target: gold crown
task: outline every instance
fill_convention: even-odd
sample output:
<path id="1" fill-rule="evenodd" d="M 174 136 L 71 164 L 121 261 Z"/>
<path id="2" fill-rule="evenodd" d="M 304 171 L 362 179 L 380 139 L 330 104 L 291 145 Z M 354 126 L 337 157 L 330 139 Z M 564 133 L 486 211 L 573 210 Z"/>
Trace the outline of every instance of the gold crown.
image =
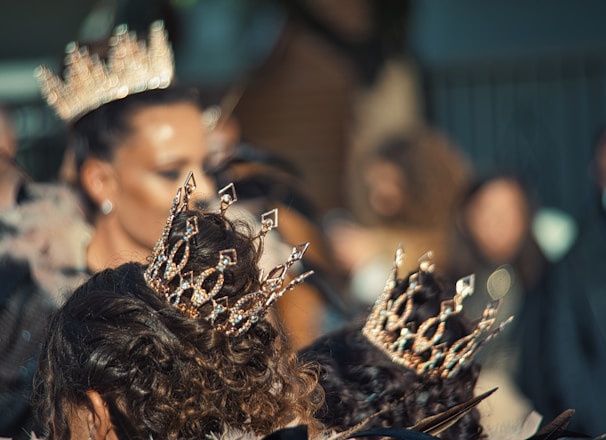
<path id="1" fill-rule="evenodd" d="M 273 303 L 287 291 L 304 281 L 313 271 L 303 273 L 285 285 L 285 278 L 289 268 L 302 258 L 309 244 L 307 243 L 295 246 L 286 262 L 275 267 L 265 276 L 261 273 L 259 289 L 253 292 L 244 293 L 235 304 L 229 304 L 227 296 L 221 296 L 224 279 L 223 273 L 226 268 L 237 264 L 237 255 L 235 249 L 225 249 L 218 254 L 218 261 L 214 267 L 209 267 L 196 273 L 190 270 L 185 272 L 190 255 L 192 238 L 204 232 L 199 229 L 197 216 L 193 215 L 186 220 L 185 231 L 178 231 L 181 236 L 169 249 L 169 241 L 173 228 L 173 221 L 178 214 L 187 210 L 190 197 L 196 186 L 192 172 L 174 198 L 166 224 L 161 236 L 154 247 L 150 262 L 144 274 L 146 283 L 164 299 L 189 317 L 198 318 L 202 307 L 211 303 L 210 313 L 202 318 L 209 321 L 219 330 L 230 336 L 242 334 L 264 317 Z M 234 185 L 231 183 L 219 191 L 220 213 L 222 216 L 229 206 L 237 200 Z M 255 238 L 263 239 L 266 233 L 278 225 L 277 209 L 274 209 L 262 215 L 260 232 Z M 212 279 L 212 287 L 205 288 L 203 284 Z M 176 278 L 179 283 L 172 283 Z"/>
<path id="2" fill-rule="evenodd" d="M 126 25 L 117 26 L 108 42 L 109 46 L 107 61 L 103 62 L 96 54 L 91 55 L 86 47 L 80 47 L 73 41 L 66 48 L 64 81 L 43 65 L 36 69 L 35 75 L 40 85 L 41 92 L 48 103 L 63 121 L 72 121 L 105 104 L 125 97 L 131 94 L 138 93 L 148 90 L 167 88 L 171 83 L 174 75 L 173 53 L 162 22 L 158 20 L 150 25 L 148 43 L 138 41 L 134 32 L 129 32 Z"/>
<path id="3" fill-rule="evenodd" d="M 393 361 L 422 375 L 426 375 L 443 379 L 452 378 L 466 365 L 470 362 L 481 347 L 500 332 L 514 317 L 510 317 L 495 327 L 497 313 L 501 305 L 501 299 L 488 303 L 480 319 L 476 321 L 471 332 L 450 344 L 442 340 L 446 330 L 448 318 L 463 311 L 463 300 L 473 293 L 475 277 L 471 275 L 457 281 L 454 298 L 441 301 L 439 314 L 421 322 L 417 322 L 412 319 L 415 302 L 415 295 L 423 286 L 424 278 L 435 270 L 430 252 L 421 257 L 418 270 L 409 276 L 407 289 L 399 294 L 395 289 L 404 280 L 398 279 L 398 269 L 403 257 L 403 248 L 398 247 L 394 261 L 392 273 L 388 279 L 383 292 L 376 302 L 362 330 L 363 335 L 374 345 L 387 354 Z"/>

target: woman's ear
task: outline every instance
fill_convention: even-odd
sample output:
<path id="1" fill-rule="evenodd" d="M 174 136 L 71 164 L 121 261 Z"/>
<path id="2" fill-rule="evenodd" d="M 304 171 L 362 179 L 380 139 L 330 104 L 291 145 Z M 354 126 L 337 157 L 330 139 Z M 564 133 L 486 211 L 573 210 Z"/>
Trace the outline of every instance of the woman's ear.
<path id="1" fill-rule="evenodd" d="M 87 394 L 92 412 L 89 413 L 89 418 L 88 422 L 90 433 L 90 437 L 95 440 L 118 440 L 115 430 L 113 428 L 108 407 L 106 403 L 98 392 L 90 389 Z"/>
<path id="2" fill-rule="evenodd" d="M 104 200 L 115 200 L 115 188 L 116 188 L 114 171 L 112 165 L 108 162 L 94 158 L 86 159 L 82 165 L 80 173 L 80 183 L 87 196 L 99 207 Z"/>

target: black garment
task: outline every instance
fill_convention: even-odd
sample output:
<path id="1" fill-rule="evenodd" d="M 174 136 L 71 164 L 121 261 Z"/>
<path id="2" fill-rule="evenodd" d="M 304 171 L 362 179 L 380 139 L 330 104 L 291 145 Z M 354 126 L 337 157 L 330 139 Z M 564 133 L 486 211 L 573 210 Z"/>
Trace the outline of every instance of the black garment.
<path id="1" fill-rule="evenodd" d="M 401 428 L 383 428 L 379 429 L 361 430 L 349 434 L 346 438 L 390 438 L 400 440 L 436 440 L 439 438 L 422 432 Z M 303 425 L 291 427 L 278 430 L 264 437 L 262 440 L 309 440 L 307 431 L 307 427 Z"/>
<path id="2" fill-rule="evenodd" d="M 596 436 L 606 431 L 606 319 L 606 230 L 601 222 L 597 221 L 580 228 L 581 234 L 574 247 L 566 258 L 551 268 L 543 288 L 526 297 L 521 309 L 522 313 L 517 319 L 521 336 L 521 353 L 518 381 L 523 392 L 531 399 L 537 410 L 547 419 L 551 419 L 564 410 L 570 408 L 576 411 L 570 423 L 570 429 Z"/>
<path id="3" fill-rule="evenodd" d="M 33 280 L 27 263 L 14 261 L 6 257 L 0 265 L 0 427 L 0 436 L 16 439 L 29 439 L 34 424 L 30 401 L 32 393 L 32 380 L 36 367 L 38 355 L 48 316 L 56 307 L 53 301 L 39 288 Z"/>

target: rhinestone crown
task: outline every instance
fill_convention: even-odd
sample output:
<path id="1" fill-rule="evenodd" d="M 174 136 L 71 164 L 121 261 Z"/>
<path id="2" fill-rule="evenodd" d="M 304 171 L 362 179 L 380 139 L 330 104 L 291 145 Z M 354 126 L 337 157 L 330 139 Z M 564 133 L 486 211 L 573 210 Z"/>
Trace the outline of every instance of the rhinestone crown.
<path id="1" fill-rule="evenodd" d="M 462 312 L 464 299 L 473 293 L 475 277 L 471 275 L 457 281 L 453 298 L 441 301 L 438 315 L 430 317 L 422 322 L 416 322 L 412 317 L 415 304 L 415 295 L 422 287 L 424 277 L 433 272 L 435 268 L 430 252 L 421 257 L 418 270 L 408 276 L 408 286 L 404 292 L 400 293 L 395 289 L 403 280 L 398 278 L 398 268 L 403 257 L 402 247 L 398 247 L 394 261 L 392 272 L 387 281 L 383 292 L 376 302 L 362 329 L 363 335 L 374 345 L 383 351 L 395 362 L 420 374 L 445 379 L 452 378 L 465 366 L 470 362 L 481 347 L 500 332 L 514 317 L 510 317 L 496 326 L 496 315 L 501 305 L 502 299 L 488 303 L 480 319 L 476 321 L 471 332 L 450 344 L 443 340 L 448 323 L 448 318 Z"/>
<path id="2" fill-rule="evenodd" d="M 96 54 L 91 55 L 87 47 L 81 47 L 75 42 L 69 43 L 66 48 L 64 80 L 55 75 L 50 69 L 43 65 L 36 69 L 35 75 L 40 85 L 42 95 L 63 121 L 73 121 L 104 104 L 123 98 L 129 95 L 149 90 L 166 88 L 171 84 L 174 74 L 173 53 L 161 20 L 150 25 L 148 43 L 138 41 L 135 33 L 129 32 L 126 25 L 116 27 L 112 36 L 109 40 L 109 49 L 107 61 L 103 62 Z"/>
<path id="3" fill-rule="evenodd" d="M 224 269 L 238 264 L 236 249 L 225 249 L 220 252 L 215 266 L 193 270 L 186 270 L 190 255 L 192 238 L 205 232 L 199 228 L 198 218 L 195 214 L 187 218 L 184 231 L 175 231 L 173 225 L 176 216 L 188 210 L 189 199 L 196 186 L 194 176 L 190 173 L 182 188 L 179 189 L 173 201 L 168 218 L 161 236 L 154 247 L 149 264 L 144 274 L 146 283 L 159 295 L 186 315 L 193 318 L 201 317 L 209 321 L 219 330 L 230 336 L 240 335 L 244 333 L 265 316 L 272 304 L 287 291 L 304 281 L 313 271 L 304 272 L 287 283 L 285 279 L 289 269 L 302 258 L 309 244 L 307 243 L 295 246 L 286 262 L 275 267 L 265 275 L 261 274 L 258 291 L 244 292 L 234 304 L 229 304 L 227 296 L 221 294 L 224 282 Z M 234 185 L 231 183 L 219 191 L 220 213 L 222 216 L 229 206 L 237 200 Z M 255 238 L 261 239 L 278 224 L 277 209 L 264 213 L 261 219 L 261 229 Z M 201 307 L 211 304 L 210 313 L 201 316 Z M 168 245 L 174 232 L 179 237 L 172 246 Z"/>

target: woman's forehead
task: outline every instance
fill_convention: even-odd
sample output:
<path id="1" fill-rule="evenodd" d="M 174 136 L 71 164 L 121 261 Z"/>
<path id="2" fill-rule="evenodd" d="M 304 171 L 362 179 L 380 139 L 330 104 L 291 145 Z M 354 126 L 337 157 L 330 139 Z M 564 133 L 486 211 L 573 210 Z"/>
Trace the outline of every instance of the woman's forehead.
<path id="1" fill-rule="evenodd" d="M 143 150 L 147 154 L 156 153 L 167 157 L 200 153 L 205 151 L 207 135 L 201 119 L 201 113 L 194 105 L 184 103 L 150 107 L 140 110 L 132 116 L 130 133 L 120 146 L 130 147 Z"/>

